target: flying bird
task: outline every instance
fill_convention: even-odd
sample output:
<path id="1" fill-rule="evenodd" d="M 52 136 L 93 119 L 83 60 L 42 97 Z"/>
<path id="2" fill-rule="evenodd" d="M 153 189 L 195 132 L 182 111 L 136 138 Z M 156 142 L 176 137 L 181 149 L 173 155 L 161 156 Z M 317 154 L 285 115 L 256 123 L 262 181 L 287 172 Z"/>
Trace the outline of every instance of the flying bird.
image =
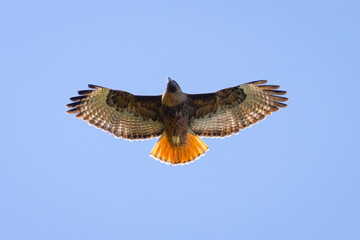
<path id="1" fill-rule="evenodd" d="M 89 88 L 94 90 L 83 90 L 78 92 L 79 96 L 69 98 L 74 102 L 66 105 L 69 109 L 67 113 L 73 114 L 95 126 L 118 137 L 131 140 L 136 140 L 160 137 L 150 154 L 154 158 L 173 165 L 189 163 L 203 155 L 209 148 L 199 137 L 223 137 L 228 136 L 256 123 L 272 113 L 286 106 L 283 102 L 288 101 L 286 97 L 276 96 L 285 94 L 288 92 L 277 90 L 280 86 L 274 85 L 265 85 L 267 80 L 254 81 L 233 87 L 220 90 L 214 93 L 196 94 L 187 94 L 183 92 L 177 82 L 169 78 L 164 94 L 155 96 L 146 96 L 134 95 L 130 93 L 89 84 Z"/>

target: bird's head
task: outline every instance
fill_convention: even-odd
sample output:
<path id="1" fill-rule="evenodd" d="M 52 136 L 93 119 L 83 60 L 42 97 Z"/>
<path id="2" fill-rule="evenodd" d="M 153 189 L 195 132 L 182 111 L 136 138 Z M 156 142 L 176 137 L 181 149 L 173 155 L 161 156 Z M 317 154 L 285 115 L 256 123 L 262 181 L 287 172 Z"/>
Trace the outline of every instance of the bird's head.
<path id="1" fill-rule="evenodd" d="M 162 96 L 162 104 L 167 106 L 172 107 L 177 105 L 186 100 L 187 95 L 184 93 L 182 91 L 179 85 L 173 80 L 169 77 L 166 89 L 163 95 Z"/>
<path id="2" fill-rule="evenodd" d="M 167 87 L 165 92 L 168 93 L 175 93 L 182 92 L 181 88 L 180 87 L 177 83 L 177 82 L 172 79 L 169 76 L 168 80 Z"/>

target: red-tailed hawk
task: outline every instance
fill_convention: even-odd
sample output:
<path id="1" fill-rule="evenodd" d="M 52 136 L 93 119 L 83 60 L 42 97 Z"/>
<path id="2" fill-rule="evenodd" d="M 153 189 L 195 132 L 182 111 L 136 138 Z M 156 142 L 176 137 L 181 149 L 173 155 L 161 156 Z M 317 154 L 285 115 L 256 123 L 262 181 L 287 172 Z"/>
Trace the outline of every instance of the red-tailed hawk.
<path id="1" fill-rule="evenodd" d="M 183 93 L 179 85 L 173 80 L 169 78 L 164 95 L 152 96 L 144 96 L 134 95 L 124 91 L 116 90 L 93 85 L 88 85 L 92 90 L 84 90 L 78 92 L 80 96 L 69 98 L 74 102 L 67 105 L 70 109 L 67 113 L 76 114 L 76 118 L 81 118 L 93 125 L 119 137 L 132 140 L 145 139 L 160 137 L 150 155 L 156 159 L 170 164 L 186 164 L 205 154 L 209 147 L 198 137 L 226 137 L 256 123 L 272 113 L 288 105 L 283 103 L 289 99 L 278 95 L 285 95 L 287 91 L 279 91 L 277 85 L 264 85 L 268 80 L 256 81 L 225 89 L 213 93 L 199 94 L 189 94 Z"/>

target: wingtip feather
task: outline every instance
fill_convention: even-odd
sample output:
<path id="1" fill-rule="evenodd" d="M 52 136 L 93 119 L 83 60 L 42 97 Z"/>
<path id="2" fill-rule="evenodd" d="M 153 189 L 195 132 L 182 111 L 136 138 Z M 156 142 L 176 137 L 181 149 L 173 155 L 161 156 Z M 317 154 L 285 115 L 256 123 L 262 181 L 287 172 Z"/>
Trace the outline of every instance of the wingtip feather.
<path id="1" fill-rule="evenodd" d="M 73 97 L 69 98 L 70 100 L 74 102 L 77 101 L 81 101 L 86 99 L 88 97 L 84 96 L 75 96 L 77 97 Z"/>
<path id="2" fill-rule="evenodd" d="M 69 114 L 72 114 L 77 113 L 81 110 L 78 108 L 74 108 L 72 109 L 71 109 L 67 111 L 65 111 Z"/>
<path id="3" fill-rule="evenodd" d="M 103 88 L 103 87 L 96 85 L 92 84 L 88 84 L 88 86 L 89 88 L 99 90 Z"/>
<path id="4" fill-rule="evenodd" d="M 264 84 L 268 82 L 268 80 L 255 80 L 257 81 L 248 82 L 248 84 L 257 85 L 259 85 Z"/>
<path id="5" fill-rule="evenodd" d="M 275 90 L 281 87 L 278 85 L 263 85 L 261 86 L 257 86 L 262 90 Z"/>
<path id="6" fill-rule="evenodd" d="M 274 102 L 274 104 L 276 107 L 283 108 L 287 107 L 287 104 L 282 103 L 278 102 Z"/>
<path id="7" fill-rule="evenodd" d="M 85 95 L 83 96 L 90 95 L 92 93 L 93 93 L 94 90 L 82 90 L 78 91 L 79 96 L 80 95 Z"/>

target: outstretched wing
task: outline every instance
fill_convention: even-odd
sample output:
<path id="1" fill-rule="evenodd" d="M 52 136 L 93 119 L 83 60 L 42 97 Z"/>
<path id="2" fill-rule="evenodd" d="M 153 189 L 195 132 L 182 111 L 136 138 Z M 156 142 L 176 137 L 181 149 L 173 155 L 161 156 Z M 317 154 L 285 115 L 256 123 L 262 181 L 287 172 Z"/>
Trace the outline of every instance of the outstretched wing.
<path id="1" fill-rule="evenodd" d="M 268 115 L 288 105 L 282 103 L 288 100 L 288 98 L 276 96 L 286 94 L 286 91 L 278 91 L 279 86 L 273 85 L 261 85 L 267 83 L 267 80 L 261 80 L 247 83 L 235 87 L 224 89 L 214 93 L 204 94 L 188 94 L 190 104 L 192 108 L 193 115 L 190 121 L 190 127 L 198 136 L 213 137 L 223 137 L 228 136 L 254 124 L 263 119 Z"/>
<path id="2" fill-rule="evenodd" d="M 85 90 L 77 92 L 81 95 L 69 99 L 74 102 L 67 105 L 66 106 L 73 109 L 67 111 L 67 113 L 73 114 L 77 114 L 76 117 L 81 118 L 90 124 L 109 132 L 117 137 L 121 137 L 132 140 L 139 139 L 145 139 L 160 136 L 164 130 L 161 111 L 160 113 L 161 101 L 161 95 L 157 96 L 137 96 L 124 91 L 115 90 L 93 85 L 87 85 L 94 90 Z"/>

